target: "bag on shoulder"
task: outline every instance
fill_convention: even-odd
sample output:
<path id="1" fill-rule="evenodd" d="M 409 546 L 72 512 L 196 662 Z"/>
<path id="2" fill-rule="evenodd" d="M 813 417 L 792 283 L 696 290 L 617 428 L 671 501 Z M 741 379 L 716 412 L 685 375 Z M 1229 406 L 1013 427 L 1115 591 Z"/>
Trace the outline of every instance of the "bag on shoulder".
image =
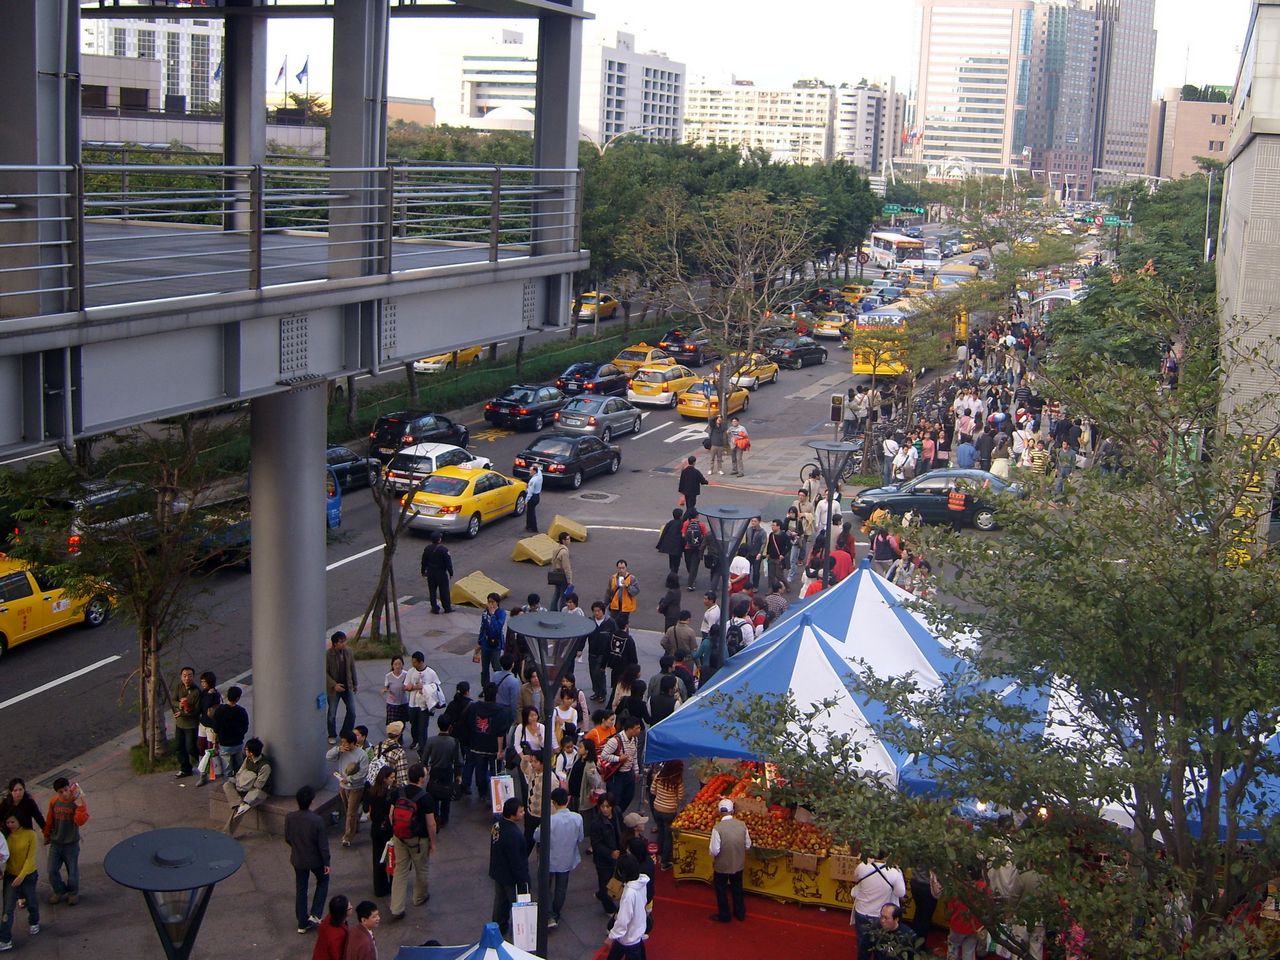
<path id="1" fill-rule="evenodd" d="M 553 569 L 547 572 L 547 584 L 555 586 L 563 586 L 567 585 L 567 575 L 563 570 Z"/>
<path id="2" fill-rule="evenodd" d="M 623 666 L 629 634 L 625 633 L 613 633 L 610 638 L 610 646 L 608 658 L 608 663 L 612 669 L 619 669 Z"/>
<path id="3" fill-rule="evenodd" d="M 367 769 L 367 782 L 371 784 L 375 783 L 378 775 L 384 768 L 390 766 L 390 762 L 383 753 L 380 745 L 377 753 L 370 759 Z"/>
<path id="4" fill-rule="evenodd" d="M 603 746 L 596 767 L 603 781 L 608 782 L 617 773 L 621 766 L 624 755 L 620 736 L 616 735 L 610 739 L 616 739 L 618 742 L 619 751 L 617 760 L 609 760 L 604 758 L 603 751 Z"/>

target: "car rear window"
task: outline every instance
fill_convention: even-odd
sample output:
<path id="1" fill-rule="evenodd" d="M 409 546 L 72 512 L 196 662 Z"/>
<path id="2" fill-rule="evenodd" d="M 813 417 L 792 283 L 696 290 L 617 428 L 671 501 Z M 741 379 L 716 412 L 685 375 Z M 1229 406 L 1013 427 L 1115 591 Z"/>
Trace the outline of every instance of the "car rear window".
<path id="1" fill-rule="evenodd" d="M 595 371 L 597 364 L 583 362 L 571 365 L 565 372 L 564 376 L 589 376 Z"/>
<path id="2" fill-rule="evenodd" d="M 500 396 L 500 399 L 517 403 L 529 403 L 534 401 L 535 397 L 535 391 L 527 389 L 509 389 Z"/>
<path id="3" fill-rule="evenodd" d="M 714 392 L 714 386 L 705 382 L 699 382 L 690 386 L 686 392 L 701 395 L 708 396 Z"/>
<path id="4" fill-rule="evenodd" d="M 433 475 L 425 481 L 421 488 L 421 493 L 453 497 L 462 495 L 468 486 L 468 480 L 462 478 Z"/>
<path id="5" fill-rule="evenodd" d="M 636 382 L 646 383 L 662 383 L 671 378 L 671 374 L 665 370 L 639 370 L 633 378 Z"/>
<path id="6" fill-rule="evenodd" d="M 564 410 L 565 412 L 586 413 L 596 413 L 602 408 L 604 401 L 599 399 L 576 399 L 567 404 Z"/>
<path id="7" fill-rule="evenodd" d="M 431 458 L 427 456 L 398 454 L 390 461 L 388 469 L 401 472 L 413 473 L 430 472 L 433 467 Z"/>
<path id="8" fill-rule="evenodd" d="M 544 439 L 536 442 L 529 448 L 531 452 L 538 455 L 551 457 L 562 456 L 569 456 L 572 452 L 572 446 L 568 441 L 553 439 Z"/>

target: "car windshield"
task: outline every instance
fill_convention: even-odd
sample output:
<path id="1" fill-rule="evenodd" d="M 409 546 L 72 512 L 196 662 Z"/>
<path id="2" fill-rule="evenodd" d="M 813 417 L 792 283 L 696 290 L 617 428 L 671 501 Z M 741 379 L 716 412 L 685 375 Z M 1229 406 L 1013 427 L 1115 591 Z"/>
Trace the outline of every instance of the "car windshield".
<path id="1" fill-rule="evenodd" d="M 666 371 L 660 370 L 639 370 L 633 378 L 636 382 L 647 383 L 663 383 L 667 379 L 667 375 Z"/>
<path id="2" fill-rule="evenodd" d="M 530 452 L 541 456 L 552 457 L 569 456 L 572 452 L 572 446 L 568 441 L 552 438 L 537 441 L 529 448 Z"/>
<path id="3" fill-rule="evenodd" d="M 619 353 L 618 358 L 625 361 L 642 361 L 648 359 L 648 351 L 636 349 L 628 349 Z"/>
<path id="4" fill-rule="evenodd" d="M 587 294 L 582 296 L 581 302 L 585 304 L 593 304 L 598 301 L 598 297 L 593 294 Z"/>
<path id="5" fill-rule="evenodd" d="M 605 401 L 600 399 L 575 399 L 565 406 L 564 412 L 569 413 L 585 413 L 592 414 L 598 412 L 602 407 Z"/>
<path id="6" fill-rule="evenodd" d="M 427 479 L 421 488 L 421 493 L 450 497 L 460 496 L 465 492 L 469 481 L 463 478 L 434 475 Z"/>
<path id="7" fill-rule="evenodd" d="M 391 471 L 407 472 L 411 473 L 418 472 L 430 472 L 433 466 L 431 458 L 424 456 L 399 454 L 392 459 L 388 467 Z"/>
<path id="8" fill-rule="evenodd" d="M 525 388 L 511 388 L 504 392 L 499 399 L 516 403 L 528 403 L 533 402 L 535 398 L 535 394 L 533 390 Z"/>

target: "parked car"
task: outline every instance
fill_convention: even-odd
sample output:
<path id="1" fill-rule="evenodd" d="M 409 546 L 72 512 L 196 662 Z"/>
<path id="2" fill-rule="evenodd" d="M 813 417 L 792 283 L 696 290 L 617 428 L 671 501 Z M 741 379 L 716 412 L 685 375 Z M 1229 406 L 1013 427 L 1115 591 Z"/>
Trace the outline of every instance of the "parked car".
<path id="1" fill-rule="evenodd" d="M 386 467 L 384 481 L 387 487 L 398 492 L 404 492 L 418 485 L 428 476 L 447 466 L 457 466 L 469 469 L 491 469 L 493 464 L 489 458 L 476 455 L 463 448 L 448 444 L 424 443 L 405 448 L 395 455 Z"/>
<path id="2" fill-rule="evenodd" d="M 377 480 L 381 472 L 381 463 L 377 458 L 360 456 L 345 446 L 333 446 L 326 450 L 327 463 L 337 478 L 339 486 L 344 491 L 360 487 L 372 486 Z"/>
<path id="3" fill-rule="evenodd" d="M 733 373 L 730 382 L 735 386 L 745 387 L 751 391 L 758 389 L 759 385 L 777 383 L 780 369 L 777 363 L 760 353 L 753 353 L 746 355 L 735 353 L 725 359 Z M 713 371 L 719 376 L 721 365 L 717 364 Z"/>
<path id="4" fill-rule="evenodd" d="M 968 265 L 983 269 L 987 268 L 990 264 L 989 258 L 982 254 L 977 254 L 970 257 L 968 261 Z"/>
<path id="5" fill-rule="evenodd" d="M 667 360 L 660 363 L 647 365 L 637 370 L 630 380 L 627 389 L 627 398 L 631 403 L 675 408 L 678 394 L 702 378 L 687 367 Z"/>
<path id="6" fill-rule="evenodd" d="M 765 347 L 764 353 L 781 366 L 796 369 L 809 365 L 817 365 L 825 363 L 827 359 L 827 349 L 808 336 L 776 338 Z"/>
<path id="7" fill-rule="evenodd" d="M 531 474 L 531 466 L 536 463 L 541 465 L 545 483 L 564 483 L 576 490 L 587 477 L 600 473 L 617 473 L 621 464 L 621 452 L 619 448 L 608 444 L 596 437 L 556 433 L 549 433 L 538 438 L 514 459 L 513 475 L 526 480 Z"/>
<path id="8" fill-rule="evenodd" d="M 699 367 L 707 360 L 716 358 L 718 354 L 710 343 L 709 335 L 702 329 L 685 330 L 680 328 L 673 328 L 665 333 L 660 340 L 658 346 L 675 360 L 694 367 Z"/>
<path id="9" fill-rule="evenodd" d="M 982 493 L 1022 495 L 1022 489 L 1018 484 L 1005 481 L 988 472 L 975 469 L 946 469 L 931 471 L 910 481 L 865 489 L 859 492 L 852 501 L 851 510 L 864 520 L 879 506 L 884 506 L 896 517 L 909 511 L 929 523 L 952 522 L 952 512 L 948 507 L 948 495 L 960 482 L 971 495 L 962 522 L 985 531 L 996 527 L 996 511 L 993 502 L 983 499 Z"/>
<path id="10" fill-rule="evenodd" d="M 530 384 L 518 384 L 510 387 L 497 397 L 484 405 L 485 420 L 496 425 L 526 428 L 539 432 L 568 401 L 566 395 L 557 388 Z"/>
<path id="11" fill-rule="evenodd" d="M 485 346 L 473 346 L 456 351 L 444 353 L 420 359 L 414 362 L 413 368 L 416 373 L 432 373 L 441 372 L 453 366 L 459 368 L 477 362 L 483 354 Z"/>
<path id="12" fill-rule="evenodd" d="M 47 570 L 0 555 L 0 657 L 17 645 L 69 626 L 82 623 L 89 628 L 101 626 L 111 613 L 111 602 L 106 595 L 71 598 Z"/>
<path id="13" fill-rule="evenodd" d="M 628 378 L 626 373 L 612 362 L 582 361 L 570 365 L 555 381 L 555 386 L 569 396 L 575 396 L 582 393 L 602 395 L 622 395 L 626 392 Z"/>
<path id="14" fill-rule="evenodd" d="M 419 411 L 404 410 L 380 416 L 369 435 L 370 441 L 370 454 L 385 464 L 400 450 L 415 443 L 430 442 L 448 443 L 465 448 L 469 440 L 469 432 L 466 426 L 459 424 L 442 415 Z"/>
<path id="15" fill-rule="evenodd" d="M 726 398 L 725 409 L 721 412 L 719 397 L 715 386 L 706 380 L 692 386 L 680 395 L 677 402 L 677 411 L 682 417 L 702 419 L 709 419 L 716 415 L 728 417 L 747 409 L 750 401 L 749 391 L 743 387 L 732 387 Z"/>
<path id="16" fill-rule="evenodd" d="M 629 376 L 633 374 L 643 366 L 670 358 L 666 351 L 643 342 L 623 349 L 614 359 L 613 363 Z"/>
<path id="17" fill-rule="evenodd" d="M 478 535 L 482 525 L 508 515 L 520 515 L 524 513 L 527 501 L 526 484 L 489 469 L 468 469 L 448 465 L 430 476 L 413 496 L 409 506 L 408 521 L 412 528 L 462 534 L 472 538 Z"/>
<path id="18" fill-rule="evenodd" d="M 594 319 L 605 320 L 614 316 L 620 308 L 620 302 L 612 296 L 594 291 L 582 293 L 578 299 L 578 309 L 577 320 L 582 321 L 590 321 Z"/>
<path id="19" fill-rule="evenodd" d="M 570 400 L 568 404 L 554 415 L 556 433 L 597 436 L 606 443 L 614 436 L 626 433 L 639 433 L 642 423 L 642 413 L 627 400 L 614 397 L 581 396 Z"/>

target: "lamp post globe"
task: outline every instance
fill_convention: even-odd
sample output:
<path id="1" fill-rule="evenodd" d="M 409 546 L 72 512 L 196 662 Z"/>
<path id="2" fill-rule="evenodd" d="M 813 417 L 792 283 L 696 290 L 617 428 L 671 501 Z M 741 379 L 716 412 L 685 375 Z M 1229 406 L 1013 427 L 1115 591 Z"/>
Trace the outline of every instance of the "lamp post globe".
<path id="1" fill-rule="evenodd" d="M 541 824 L 544 828 L 539 849 L 537 932 L 537 956 L 547 957 L 548 924 L 550 904 L 550 830 L 552 743 L 554 696 L 589 634 L 595 629 L 595 622 L 586 616 L 567 612 L 533 611 L 513 616 L 509 625 L 513 633 L 524 637 L 537 663 L 542 696 L 542 718 L 545 726 L 542 747 L 542 769 L 540 797 Z"/>
<path id="2" fill-rule="evenodd" d="M 187 960 L 191 953 L 214 886 L 235 873 L 244 862 L 245 854 L 241 843 L 218 831 L 194 828 L 169 828 L 146 832 L 121 841 L 108 852 L 104 860 L 104 870 L 117 884 L 141 891 L 166 954 L 170 960 Z"/>
<path id="3" fill-rule="evenodd" d="M 742 542 L 752 518 L 758 515 L 758 511 L 745 506 L 710 504 L 699 506 L 699 517 L 707 521 L 711 539 L 716 544 L 719 560 L 716 569 L 712 571 L 713 584 L 716 577 L 720 579 L 720 614 L 710 660 L 711 676 L 728 660 L 727 643 L 727 626 L 729 615 L 729 564 Z"/>

